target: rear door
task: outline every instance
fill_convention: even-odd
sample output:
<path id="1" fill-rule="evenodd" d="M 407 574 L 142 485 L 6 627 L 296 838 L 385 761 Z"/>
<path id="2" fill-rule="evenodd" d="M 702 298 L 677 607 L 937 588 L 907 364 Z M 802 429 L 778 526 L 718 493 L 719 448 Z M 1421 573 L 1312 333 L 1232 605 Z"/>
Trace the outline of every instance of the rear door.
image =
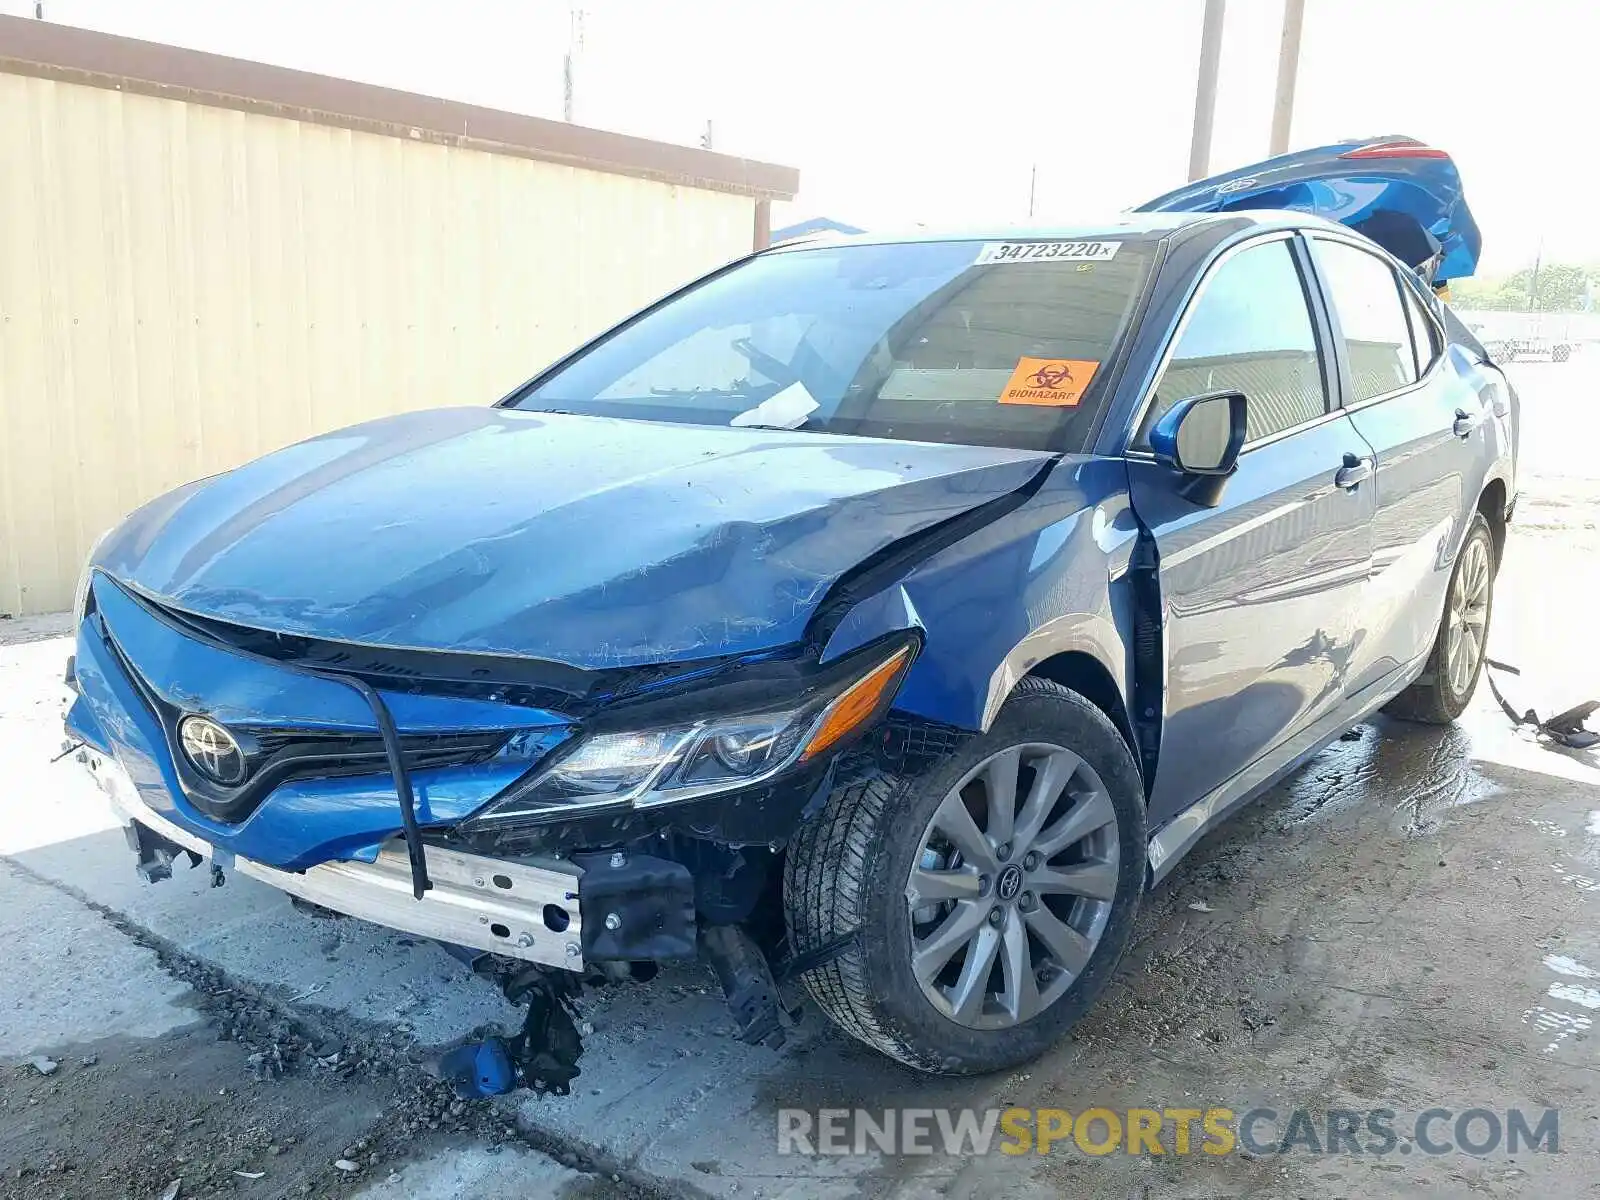
<path id="1" fill-rule="evenodd" d="M 1359 688 L 1427 653 L 1436 630 L 1455 552 L 1480 489 L 1488 413 L 1476 389 L 1450 367 L 1442 331 L 1414 287 L 1389 259 L 1355 239 L 1318 232 L 1309 238 L 1327 299 L 1335 343 L 1340 352 L 1345 410 L 1356 429 L 1371 447 L 1376 459 L 1373 575 L 1361 605 L 1367 627 L 1353 663 L 1353 686 Z"/>
<path id="2" fill-rule="evenodd" d="M 1161 824 L 1340 702 L 1355 638 L 1357 608 L 1370 566 L 1373 489 L 1360 483 L 1341 486 L 1342 472 L 1369 454 L 1349 419 L 1332 401 L 1334 377 L 1325 321 L 1311 283 L 1307 247 L 1285 232 L 1258 238 L 1224 252 L 1207 272 L 1179 325 L 1128 452 L 1131 496 L 1137 515 L 1156 541 L 1165 621 L 1167 692 L 1159 767 L 1151 795 L 1151 823 Z M 1217 507 L 1204 507 L 1184 497 L 1179 473 L 1154 461 L 1146 448 L 1149 427 L 1179 399 L 1223 388 L 1244 391 L 1250 408 L 1247 443 Z"/>

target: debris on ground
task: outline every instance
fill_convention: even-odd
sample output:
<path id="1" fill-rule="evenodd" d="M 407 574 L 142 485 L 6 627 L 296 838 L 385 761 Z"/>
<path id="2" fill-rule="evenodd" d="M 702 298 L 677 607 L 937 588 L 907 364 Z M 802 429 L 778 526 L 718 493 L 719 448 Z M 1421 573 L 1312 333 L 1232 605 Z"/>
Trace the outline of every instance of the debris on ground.
<path id="1" fill-rule="evenodd" d="M 488 1100 L 458 1098 L 448 1083 L 427 1073 L 413 1031 L 330 1012 L 294 1010 L 268 988 L 246 985 L 180 951 L 118 914 L 96 907 L 103 919 L 155 955 L 163 970 L 191 987 L 191 1002 L 206 1021 L 158 1038 L 115 1038 L 20 1060 L 8 1072 L 0 1067 L 0 1144 L 5 1150 L 0 1200 L 37 1196 L 60 1200 L 99 1200 L 104 1195 L 176 1200 L 232 1195 L 271 1175 L 272 1195 L 338 1199 L 360 1190 L 381 1161 L 398 1162 L 465 1139 L 494 1151 L 505 1145 L 530 1146 L 581 1172 L 590 1169 L 581 1155 L 520 1130 L 511 1111 Z M 7 1123 L 7 1112 L 26 1113 L 21 1125 Z M 71 1062 L 98 1069 L 80 1072 L 61 1068 Z M 41 1192 L 31 1181 L 46 1178 L 52 1185 Z"/>

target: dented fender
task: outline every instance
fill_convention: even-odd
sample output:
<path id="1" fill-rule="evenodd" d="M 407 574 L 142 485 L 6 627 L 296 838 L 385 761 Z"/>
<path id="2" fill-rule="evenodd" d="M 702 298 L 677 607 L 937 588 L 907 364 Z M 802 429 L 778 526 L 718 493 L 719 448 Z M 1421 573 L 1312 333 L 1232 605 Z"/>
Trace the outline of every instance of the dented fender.
<path id="1" fill-rule="evenodd" d="M 918 563 L 903 579 L 859 601 L 838 626 L 823 651 L 825 659 L 900 630 L 919 630 L 925 643 L 896 700 L 897 711 L 969 731 L 986 731 L 1017 682 L 1051 658 L 1068 653 L 1087 654 L 1108 674 L 1127 706 L 1131 681 L 1132 601 L 1125 593 L 1125 576 L 1138 531 L 1128 500 L 1125 463 L 1115 459 L 1068 456 L 1054 466 L 1029 501 Z"/>

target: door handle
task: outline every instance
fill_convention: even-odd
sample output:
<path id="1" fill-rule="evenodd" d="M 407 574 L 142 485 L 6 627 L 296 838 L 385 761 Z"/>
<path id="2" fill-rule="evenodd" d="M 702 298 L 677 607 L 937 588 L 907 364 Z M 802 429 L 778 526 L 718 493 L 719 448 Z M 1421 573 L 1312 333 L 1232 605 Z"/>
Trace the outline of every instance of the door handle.
<path id="1" fill-rule="evenodd" d="M 1347 452 L 1344 456 L 1344 465 L 1336 472 L 1335 479 L 1336 486 L 1346 490 L 1353 490 L 1373 476 L 1373 464 L 1371 459 L 1365 459 Z"/>
<path id="2" fill-rule="evenodd" d="M 1482 421 L 1481 414 L 1476 417 L 1468 414 L 1465 410 L 1458 408 L 1455 413 L 1455 419 L 1453 423 L 1453 434 L 1459 438 L 1467 439 Z"/>

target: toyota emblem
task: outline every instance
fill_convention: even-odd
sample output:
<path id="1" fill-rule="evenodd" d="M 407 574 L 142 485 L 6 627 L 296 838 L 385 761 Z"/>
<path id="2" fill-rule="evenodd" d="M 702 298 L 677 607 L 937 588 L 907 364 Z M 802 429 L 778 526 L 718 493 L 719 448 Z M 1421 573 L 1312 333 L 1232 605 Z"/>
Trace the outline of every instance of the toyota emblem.
<path id="1" fill-rule="evenodd" d="M 184 755 L 196 771 L 209 780 L 222 786 L 235 786 L 245 779 L 247 766 L 243 749 L 233 735 L 223 726 L 207 717 L 189 716 L 180 723 L 179 734 Z"/>

